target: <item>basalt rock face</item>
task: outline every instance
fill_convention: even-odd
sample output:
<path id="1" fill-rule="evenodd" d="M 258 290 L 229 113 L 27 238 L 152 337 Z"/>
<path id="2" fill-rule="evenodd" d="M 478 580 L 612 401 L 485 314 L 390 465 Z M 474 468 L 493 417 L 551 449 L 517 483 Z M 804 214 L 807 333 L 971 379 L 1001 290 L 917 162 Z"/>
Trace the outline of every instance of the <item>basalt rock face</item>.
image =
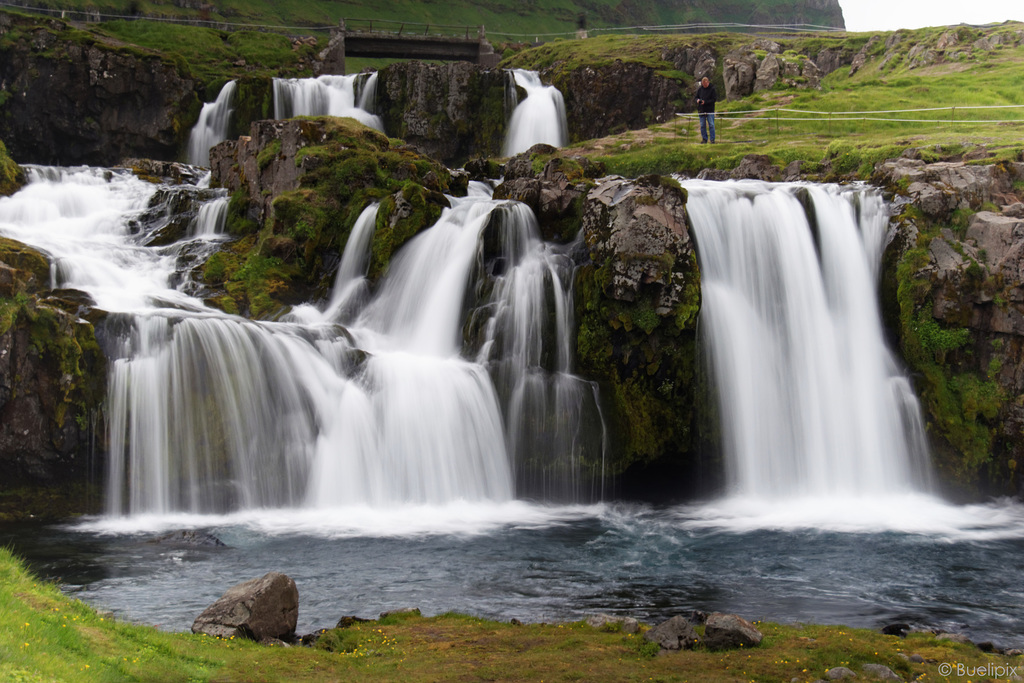
<path id="1" fill-rule="evenodd" d="M 604 166 L 581 156 L 563 155 L 550 145 L 538 144 L 527 151 L 514 157 L 504 166 L 504 181 L 494 189 L 494 198 L 519 201 L 530 207 L 536 216 L 544 239 L 564 243 L 573 240 L 579 231 L 584 197 L 595 185 L 595 178 L 605 174 Z M 544 165 L 538 174 L 533 169 L 535 161 Z"/>
<path id="2" fill-rule="evenodd" d="M 888 325 L 896 331 L 902 355 L 912 370 L 923 405 L 936 465 L 943 481 L 964 495 L 1024 493 L 1019 465 L 1024 459 L 1024 445 L 1019 438 L 1024 422 L 1024 208 L 1012 185 L 1024 177 L 1024 163 L 968 166 L 956 161 L 928 164 L 910 159 L 890 160 L 876 167 L 876 179 L 898 189 L 902 210 L 894 219 L 892 239 L 886 251 L 883 269 L 883 302 Z"/>
<path id="3" fill-rule="evenodd" d="M 97 343 L 93 324 L 80 316 L 92 317 L 88 311 L 91 303 L 82 293 L 69 290 L 49 290 L 49 263 L 40 253 L 16 241 L 0 238 L 0 489 L 25 485 L 49 485 L 85 479 L 97 473 L 90 471 L 94 419 L 105 394 L 106 360 Z"/>
<path id="4" fill-rule="evenodd" d="M 654 123 L 670 121 L 682 105 L 688 103 L 678 81 L 659 75 L 655 70 L 640 64 L 617 61 L 609 65 L 600 67 L 583 66 L 570 72 L 566 78 L 554 81 L 564 95 L 570 140 L 576 141 L 597 138 L 623 130 L 643 128 Z"/>
<path id="5" fill-rule="evenodd" d="M 684 469 L 698 467 L 695 451 L 699 377 L 696 344 L 696 322 L 701 300 L 698 264 L 685 210 L 685 192 L 672 180 L 649 175 L 634 181 L 611 177 L 598 182 L 584 201 L 582 224 L 586 255 L 576 277 L 576 316 L 579 327 L 577 346 L 579 375 L 599 381 L 614 444 L 609 452 L 619 454 L 609 465 L 613 475 L 632 469 L 633 479 L 641 481 L 648 466 Z M 694 482 L 700 478 L 691 470 Z"/>
<path id="6" fill-rule="evenodd" d="M 456 62 L 437 65 L 414 61 L 392 64 L 378 72 L 377 109 L 389 134 L 402 139 L 420 153 L 451 165 L 479 156 L 492 156 L 500 154 L 509 115 L 505 94 L 509 76 L 502 70 L 489 69 L 466 62 Z"/>
<path id="7" fill-rule="evenodd" d="M 0 137 L 6 141 L 11 155 L 21 163 L 113 165 L 126 156 L 142 156 L 164 159 L 175 159 L 201 108 L 193 80 L 171 62 L 137 49 L 128 50 L 73 37 L 64 21 L 50 20 L 43 27 L 8 14 L 0 14 L 0 33 L 4 38 L 0 52 L 0 78 L 4 96 L 0 101 Z"/>

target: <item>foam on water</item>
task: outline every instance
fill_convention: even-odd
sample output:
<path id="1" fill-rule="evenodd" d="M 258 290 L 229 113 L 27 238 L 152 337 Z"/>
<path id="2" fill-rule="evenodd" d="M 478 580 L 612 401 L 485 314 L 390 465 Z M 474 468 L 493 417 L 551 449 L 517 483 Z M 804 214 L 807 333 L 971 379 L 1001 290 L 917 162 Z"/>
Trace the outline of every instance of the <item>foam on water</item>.
<path id="1" fill-rule="evenodd" d="M 382 538 L 416 537 L 438 535 L 460 535 L 471 536 L 491 534 L 506 528 L 538 529 L 562 525 L 583 519 L 596 519 L 604 512 L 605 505 L 549 506 L 521 501 L 494 503 L 458 500 L 442 504 L 418 505 L 398 504 L 384 509 L 369 505 L 333 506 L 315 509 L 257 509 L 221 515 L 187 514 L 150 515 L 144 514 L 127 517 L 98 517 L 85 519 L 66 528 L 77 532 L 105 535 L 153 534 L 178 529 L 240 527 L 266 536 L 292 536 L 299 535 L 321 538 L 377 537 Z"/>

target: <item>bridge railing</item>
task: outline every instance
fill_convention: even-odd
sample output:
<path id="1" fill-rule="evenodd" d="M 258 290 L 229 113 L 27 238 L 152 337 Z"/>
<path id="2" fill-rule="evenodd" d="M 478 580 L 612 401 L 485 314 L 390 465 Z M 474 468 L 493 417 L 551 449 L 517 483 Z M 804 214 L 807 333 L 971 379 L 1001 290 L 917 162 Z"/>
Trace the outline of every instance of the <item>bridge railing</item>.
<path id="1" fill-rule="evenodd" d="M 390 20 L 370 19 L 351 19 L 347 18 L 342 20 L 344 28 L 348 32 L 382 33 L 399 36 L 414 36 L 421 35 L 471 39 L 477 39 L 484 36 L 484 26 L 472 26 L 437 24 Z"/>

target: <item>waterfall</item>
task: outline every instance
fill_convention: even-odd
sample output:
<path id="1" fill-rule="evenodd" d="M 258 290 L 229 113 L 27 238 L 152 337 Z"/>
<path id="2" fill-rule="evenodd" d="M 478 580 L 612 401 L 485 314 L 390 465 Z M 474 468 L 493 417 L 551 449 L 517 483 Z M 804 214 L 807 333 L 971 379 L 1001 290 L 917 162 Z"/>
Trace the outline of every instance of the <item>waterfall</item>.
<path id="1" fill-rule="evenodd" d="M 188 163 L 198 166 L 209 166 L 209 152 L 210 148 L 226 139 L 229 131 L 230 121 L 236 88 L 236 82 L 232 79 L 224 85 L 214 102 L 204 104 L 197 122 L 190 133 L 187 155 Z"/>
<path id="2" fill-rule="evenodd" d="M 525 151 L 535 144 L 544 143 L 559 147 L 564 146 L 568 141 L 567 124 L 563 96 L 556 87 L 543 85 L 537 73 L 516 68 L 511 73 L 512 82 L 526 91 L 526 99 L 516 104 L 510 120 L 503 152 L 505 156 L 512 156 Z M 515 100 L 515 90 L 513 86 L 512 95 Z"/>
<path id="3" fill-rule="evenodd" d="M 277 120 L 300 116 L 333 116 L 354 118 L 369 127 L 384 132 L 383 121 L 373 113 L 376 96 L 377 73 L 359 74 L 343 76 L 325 75 L 315 78 L 273 79 L 274 115 Z"/>
<path id="4" fill-rule="evenodd" d="M 387 274 L 372 290 L 364 280 L 378 206 L 367 206 L 350 232 L 329 302 L 302 306 L 281 322 L 254 322 L 212 309 L 188 294 L 202 286 L 189 278 L 189 255 L 213 245 L 204 226 L 217 226 L 225 198 L 214 196 L 201 208 L 190 236 L 167 247 L 147 247 L 148 213 L 157 188 L 125 172 L 90 169 L 67 171 L 29 168 L 29 186 L 0 202 L 0 232 L 45 250 L 59 265 L 58 285 L 87 291 L 108 313 L 101 336 L 110 360 L 107 406 L 110 452 L 106 509 L 113 515 L 216 513 L 290 507 L 437 505 L 457 502 L 502 503 L 520 496 L 572 501 L 601 493 L 589 486 L 604 456 L 604 432 L 593 385 L 572 376 L 572 264 L 564 250 L 541 243 L 533 215 L 524 205 L 495 201 L 476 184 L 470 197 L 452 200 L 436 224 L 415 237 L 394 256 Z M 473 344 L 462 340 L 471 315 L 484 322 Z"/>
<path id="5" fill-rule="evenodd" d="M 191 236 L 207 239 L 211 239 L 223 236 L 225 232 L 229 201 L 229 197 L 225 195 L 211 200 L 203 204 L 200 208 L 190 232 Z"/>
<path id="6" fill-rule="evenodd" d="M 877 275 L 887 222 L 886 206 L 874 190 L 793 184 L 773 185 L 759 182 L 717 183 L 687 181 L 688 209 L 695 231 L 702 277 L 702 340 L 719 397 L 728 482 L 734 494 L 759 498 L 782 499 L 795 496 L 857 496 L 907 492 L 928 488 L 928 464 L 920 411 L 908 381 L 885 343 L 877 302 Z"/>

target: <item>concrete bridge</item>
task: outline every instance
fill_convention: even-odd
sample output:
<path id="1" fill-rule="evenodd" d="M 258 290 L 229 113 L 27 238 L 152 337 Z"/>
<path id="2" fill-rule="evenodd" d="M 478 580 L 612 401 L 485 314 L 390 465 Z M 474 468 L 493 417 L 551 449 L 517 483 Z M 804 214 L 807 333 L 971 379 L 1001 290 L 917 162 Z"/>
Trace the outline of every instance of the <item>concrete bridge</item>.
<path id="1" fill-rule="evenodd" d="M 431 34 L 429 25 L 399 24 L 397 30 L 382 30 L 378 21 L 378 29 L 374 30 L 372 21 L 367 28 L 356 29 L 346 26 L 346 20 L 341 20 L 338 28 L 331 30 L 331 37 L 327 48 L 319 55 L 323 64 L 321 74 L 345 74 L 345 56 L 373 58 L 410 59 L 453 61 L 470 61 L 486 67 L 494 67 L 501 60 L 485 37 L 484 27 L 437 27 L 450 29 L 454 28 L 465 29 L 464 36 Z"/>

